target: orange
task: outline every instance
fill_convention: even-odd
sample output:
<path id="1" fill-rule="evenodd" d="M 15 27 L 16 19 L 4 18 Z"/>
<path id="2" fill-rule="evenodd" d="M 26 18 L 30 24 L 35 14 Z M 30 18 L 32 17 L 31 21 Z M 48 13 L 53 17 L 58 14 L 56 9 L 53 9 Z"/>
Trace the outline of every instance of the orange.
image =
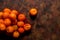
<path id="1" fill-rule="evenodd" d="M 7 18 L 7 19 L 4 20 L 4 24 L 8 26 L 9 25 L 11 24 L 11 20 Z"/>
<path id="2" fill-rule="evenodd" d="M 33 8 L 29 10 L 29 13 L 34 16 L 35 15 L 37 14 L 37 9 L 35 8 Z"/>
<path id="3" fill-rule="evenodd" d="M 4 23 L 3 19 L 0 19 L 0 23 Z"/>
<path id="4" fill-rule="evenodd" d="M 14 32 L 14 27 L 10 26 L 7 27 L 7 32 L 10 33 Z"/>
<path id="5" fill-rule="evenodd" d="M 17 26 L 21 27 L 24 26 L 24 22 L 23 21 L 19 21 L 18 23 L 17 21 Z"/>
<path id="6" fill-rule="evenodd" d="M 12 11 L 8 8 L 6 8 L 2 11 L 10 13 Z"/>
<path id="7" fill-rule="evenodd" d="M 8 18 L 9 17 L 9 13 L 8 12 L 4 12 L 3 14 L 3 18 Z"/>
<path id="8" fill-rule="evenodd" d="M 1 31 L 6 30 L 6 26 L 4 24 L 0 24 L 0 29 Z"/>
<path id="9" fill-rule="evenodd" d="M 24 18 L 26 18 L 24 14 L 19 14 L 18 16 L 18 20 L 22 21 L 26 19 Z"/>
<path id="10" fill-rule="evenodd" d="M 27 24 L 24 25 L 24 29 L 26 30 L 30 30 L 31 29 L 31 25 L 27 23 Z"/>
<path id="11" fill-rule="evenodd" d="M 12 10 L 11 13 L 13 13 L 17 15 L 18 15 L 18 11 L 16 10 Z"/>
<path id="12" fill-rule="evenodd" d="M 14 38 L 18 38 L 20 34 L 18 33 L 20 32 L 17 31 L 13 32 L 13 36 Z"/>
<path id="13" fill-rule="evenodd" d="M 17 25 L 13 25 L 15 31 L 16 29 L 17 31 L 18 27 Z"/>
<path id="14" fill-rule="evenodd" d="M 0 18 L 2 18 L 3 14 L 3 12 L 0 12 Z"/>
<path id="15" fill-rule="evenodd" d="M 9 18 L 11 18 L 13 20 L 17 19 L 16 18 L 16 14 L 12 14 L 12 12 L 9 16 Z"/>
<path id="16" fill-rule="evenodd" d="M 17 30 L 21 33 L 25 32 L 24 31 L 24 28 L 20 28 Z"/>

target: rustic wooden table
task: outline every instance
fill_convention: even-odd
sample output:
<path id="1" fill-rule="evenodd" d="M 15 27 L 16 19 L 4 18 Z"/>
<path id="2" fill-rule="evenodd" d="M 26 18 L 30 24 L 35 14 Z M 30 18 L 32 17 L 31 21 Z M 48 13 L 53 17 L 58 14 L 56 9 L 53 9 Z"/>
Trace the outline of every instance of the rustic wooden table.
<path id="1" fill-rule="evenodd" d="M 18 10 L 19 12 L 21 12 L 21 13 L 25 13 L 25 14 L 28 20 L 31 24 L 32 25 L 32 28 L 31 31 L 18 38 L 18 39 L 14 39 L 14 38 L 6 36 L 4 33 L 3 34 L 0 34 L 0 40 L 60 40 L 60 0 L 0 0 L 0 11 L 7 7 L 11 9 L 15 9 Z M 37 16 L 35 18 L 33 17 L 32 19 L 29 15 L 29 11 L 31 8 L 37 8 L 38 12 Z M 34 18 L 34 19 L 33 18 Z"/>

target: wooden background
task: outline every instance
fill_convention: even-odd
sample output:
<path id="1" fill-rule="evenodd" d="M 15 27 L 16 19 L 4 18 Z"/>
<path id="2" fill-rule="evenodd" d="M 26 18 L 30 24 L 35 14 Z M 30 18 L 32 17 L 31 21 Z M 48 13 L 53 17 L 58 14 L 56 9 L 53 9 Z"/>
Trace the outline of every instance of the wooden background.
<path id="1" fill-rule="evenodd" d="M 25 14 L 29 22 L 30 24 L 31 22 L 32 27 L 31 31 L 29 33 L 23 34 L 25 35 L 16 39 L 15 38 L 6 36 L 5 33 L 1 34 L 0 35 L 0 40 L 60 40 L 60 0 L 0 0 L 0 11 L 1 11 L 5 8 L 7 7 L 11 9 L 15 9 L 22 13 L 26 13 Z M 32 18 L 32 17 L 29 16 L 29 10 L 32 8 L 37 8 L 38 12 L 37 16 Z"/>

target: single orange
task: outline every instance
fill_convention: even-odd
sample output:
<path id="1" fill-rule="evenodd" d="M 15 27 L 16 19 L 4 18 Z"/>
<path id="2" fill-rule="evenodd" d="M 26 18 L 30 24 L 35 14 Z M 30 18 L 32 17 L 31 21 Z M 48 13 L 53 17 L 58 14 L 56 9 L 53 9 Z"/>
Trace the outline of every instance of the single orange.
<path id="1" fill-rule="evenodd" d="M 24 25 L 24 29 L 26 30 L 30 30 L 31 29 L 31 25 L 27 23 L 27 24 Z"/>
<path id="2" fill-rule="evenodd" d="M 29 13 L 34 16 L 35 15 L 37 14 L 37 9 L 35 8 L 33 8 L 29 10 Z"/>
<path id="3" fill-rule="evenodd" d="M 11 13 L 10 12 L 12 11 L 8 8 L 6 8 L 2 11 L 7 12 Z"/>
<path id="4" fill-rule="evenodd" d="M 13 36 L 14 38 L 18 38 L 20 34 L 18 33 L 20 32 L 17 31 L 13 32 Z"/>
<path id="5" fill-rule="evenodd" d="M 0 24 L 0 30 L 2 31 L 6 30 L 6 26 L 4 24 Z"/>
<path id="6" fill-rule="evenodd" d="M 12 10 L 11 13 L 13 13 L 17 15 L 18 15 L 18 11 L 16 10 Z"/>
<path id="7" fill-rule="evenodd" d="M 4 20 L 4 24 L 7 26 L 11 24 L 11 20 L 7 18 L 7 19 Z"/>
<path id="8" fill-rule="evenodd" d="M 21 27 L 24 26 L 24 22 L 23 21 L 19 21 L 18 23 L 17 21 L 17 26 Z"/>
<path id="9" fill-rule="evenodd" d="M 20 33 L 24 33 L 24 28 L 18 28 L 18 30 Z"/>
<path id="10" fill-rule="evenodd" d="M 9 16 L 9 18 L 11 18 L 13 20 L 17 19 L 16 18 L 16 14 L 12 14 L 12 12 Z"/>
<path id="11" fill-rule="evenodd" d="M 4 12 L 3 14 L 3 18 L 8 18 L 9 17 L 9 13 L 8 12 Z"/>
<path id="12" fill-rule="evenodd" d="M 17 25 L 13 25 L 15 31 L 16 29 L 17 31 L 18 27 Z"/>
<path id="13" fill-rule="evenodd" d="M 0 23 L 4 23 L 4 20 L 2 19 L 0 19 Z"/>
<path id="14" fill-rule="evenodd" d="M 10 33 L 14 32 L 14 27 L 10 26 L 7 27 L 7 32 Z"/>
<path id="15" fill-rule="evenodd" d="M 0 18 L 2 18 L 3 14 L 3 12 L 0 12 Z"/>
<path id="16" fill-rule="evenodd" d="M 18 20 L 22 21 L 26 19 L 24 18 L 26 18 L 24 14 L 19 14 L 18 16 Z"/>

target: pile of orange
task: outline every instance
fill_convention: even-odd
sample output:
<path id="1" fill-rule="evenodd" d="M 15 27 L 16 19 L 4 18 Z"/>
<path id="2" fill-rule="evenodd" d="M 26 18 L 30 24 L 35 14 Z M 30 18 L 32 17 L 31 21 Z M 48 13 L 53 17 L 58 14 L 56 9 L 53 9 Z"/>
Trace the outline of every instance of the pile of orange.
<path id="1" fill-rule="evenodd" d="M 8 8 L 5 8 L 5 10 L 4 8 L 2 12 L 0 12 L 0 31 L 6 31 L 8 33 L 12 33 L 13 35 L 12 36 L 16 38 L 18 38 L 20 35 L 21 34 L 25 32 L 26 31 L 30 30 L 31 28 L 31 27 L 30 23 L 26 23 L 28 22 L 25 23 L 26 17 L 25 14 L 21 13 L 20 13 L 16 10 L 12 10 Z"/>

